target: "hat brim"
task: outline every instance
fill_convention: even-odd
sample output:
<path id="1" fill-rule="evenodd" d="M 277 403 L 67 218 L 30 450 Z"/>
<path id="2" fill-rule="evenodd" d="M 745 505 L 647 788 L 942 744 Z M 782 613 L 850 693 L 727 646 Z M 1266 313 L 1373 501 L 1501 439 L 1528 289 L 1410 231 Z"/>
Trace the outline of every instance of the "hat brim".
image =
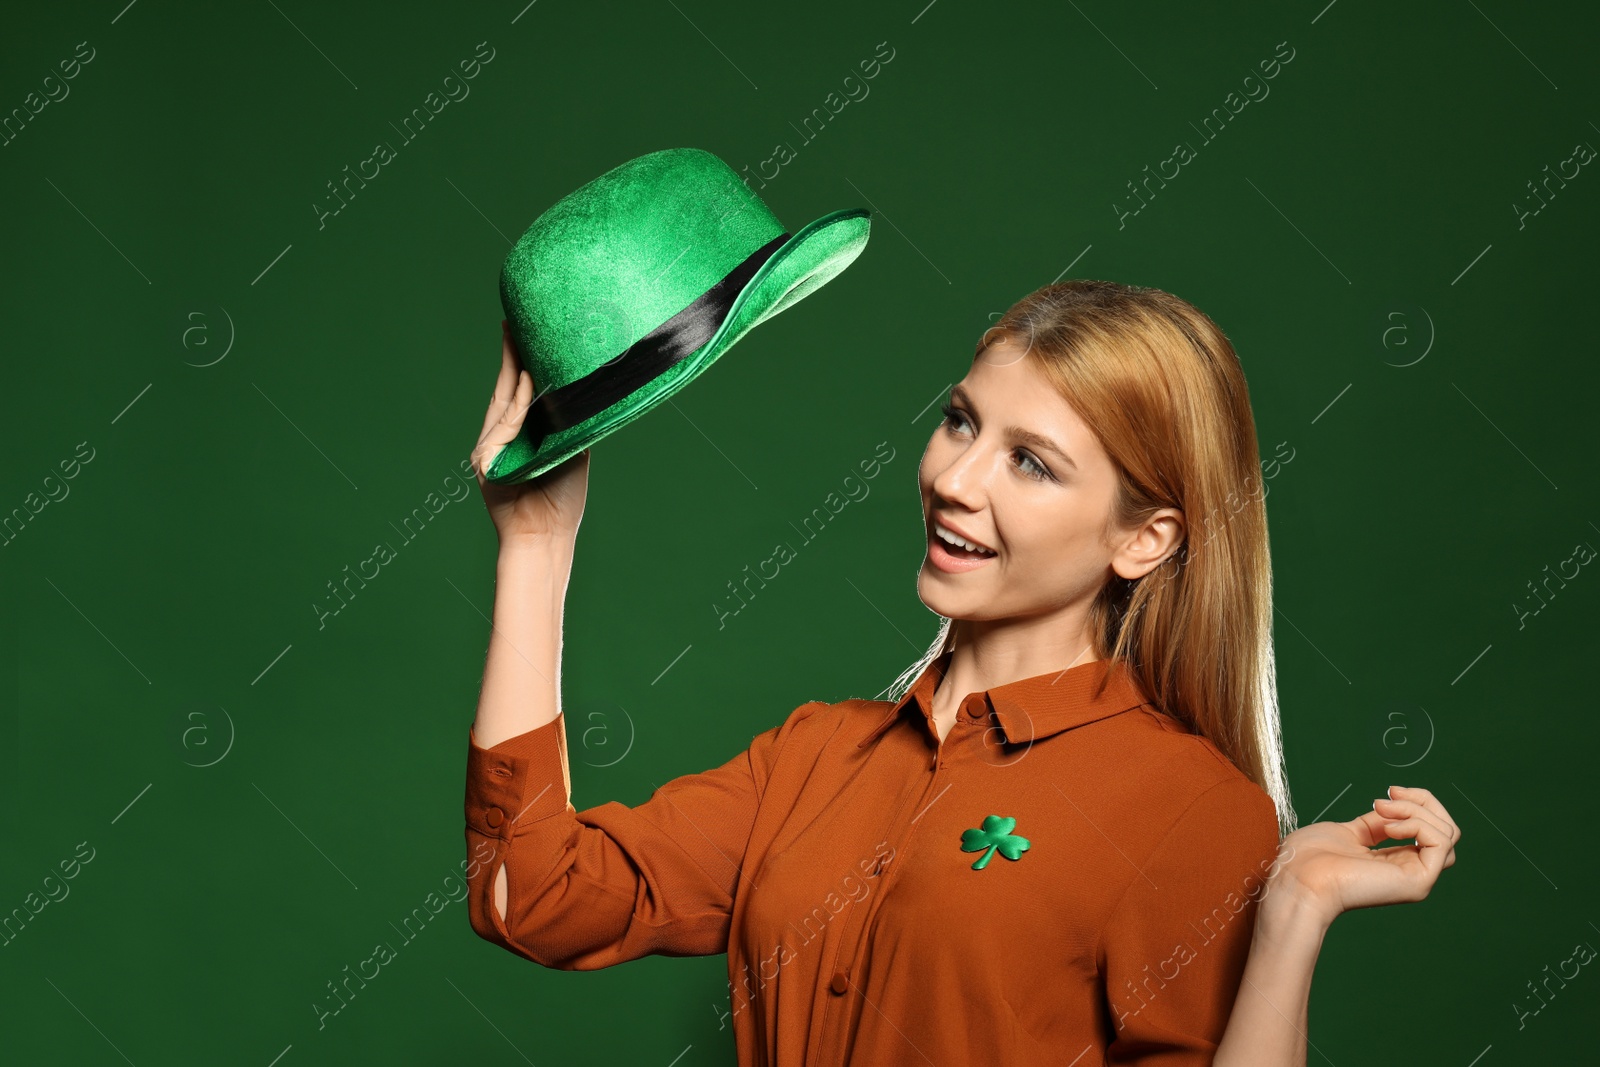
<path id="1" fill-rule="evenodd" d="M 767 259 L 738 294 L 719 329 L 699 349 L 616 404 L 582 422 L 550 434 L 535 449 L 525 434 L 519 434 L 495 456 L 485 480 L 498 484 L 515 484 L 536 478 L 662 403 L 711 366 L 719 357 L 756 326 L 805 298 L 843 271 L 863 251 L 870 233 L 870 212 L 855 208 L 828 213 L 802 228 Z"/>

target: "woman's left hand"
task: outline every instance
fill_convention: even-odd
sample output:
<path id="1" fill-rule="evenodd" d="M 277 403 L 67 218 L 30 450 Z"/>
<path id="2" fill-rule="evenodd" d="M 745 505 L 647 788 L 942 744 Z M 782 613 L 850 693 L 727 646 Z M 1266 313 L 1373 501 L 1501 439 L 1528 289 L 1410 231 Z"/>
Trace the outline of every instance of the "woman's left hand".
<path id="1" fill-rule="evenodd" d="M 1443 869 L 1453 865 L 1461 831 L 1440 802 L 1426 788 L 1390 787 L 1390 797 L 1376 800 L 1374 810 L 1347 822 L 1319 822 L 1298 829 L 1279 843 L 1279 868 L 1263 904 L 1278 896 L 1278 907 L 1309 908 L 1327 924 L 1345 911 L 1422 900 L 1427 896 Z M 1389 840 L 1414 840 L 1414 846 L 1375 848 Z"/>

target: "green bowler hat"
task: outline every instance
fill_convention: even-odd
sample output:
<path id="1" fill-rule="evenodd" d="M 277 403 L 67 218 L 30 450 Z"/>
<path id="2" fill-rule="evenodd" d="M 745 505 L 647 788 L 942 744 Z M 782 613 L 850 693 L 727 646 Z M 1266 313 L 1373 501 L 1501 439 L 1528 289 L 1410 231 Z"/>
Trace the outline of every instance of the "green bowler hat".
<path id="1" fill-rule="evenodd" d="M 653 152 L 619 165 L 554 203 L 524 232 L 504 261 L 500 280 L 501 300 L 519 356 L 537 388 L 520 433 L 493 458 L 485 479 L 502 485 L 527 481 L 554 467 L 663 402 L 698 376 L 755 326 L 801 300 L 845 269 L 864 249 L 870 232 L 870 211 L 855 207 L 826 214 L 791 235 L 761 199 L 717 156 L 701 149 L 677 148 Z"/>

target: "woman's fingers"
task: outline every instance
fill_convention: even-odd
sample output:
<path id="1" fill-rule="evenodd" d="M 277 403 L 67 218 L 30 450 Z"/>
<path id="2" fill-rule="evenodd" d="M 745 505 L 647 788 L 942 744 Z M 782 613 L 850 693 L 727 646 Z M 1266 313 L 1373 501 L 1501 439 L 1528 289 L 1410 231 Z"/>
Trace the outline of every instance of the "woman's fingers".
<path id="1" fill-rule="evenodd" d="M 528 372 L 521 367 L 507 324 L 503 321 L 502 367 L 485 416 L 484 425 L 472 454 L 472 460 L 480 476 L 486 478 L 489 469 L 501 449 L 519 434 L 534 393 L 534 384 Z"/>
<path id="2" fill-rule="evenodd" d="M 502 360 L 486 411 L 478 441 L 482 441 L 492 425 L 500 418 L 513 393 L 520 367 L 506 321 L 502 320 Z"/>
<path id="3" fill-rule="evenodd" d="M 1405 859 L 1415 858 L 1421 865 L 1421 871 L 1407 870 L 1408 875 L 1415 880 L 1416 900 L 1425 897 L 1442 869 L 1446 843 L 1434 826 L 1419 819 L 1409 819 L 1386 824 L 1386 832 L 1396 840 L 1415 840 L 1415 846 L 1402 849 L 1378 850 L 1377 856 L 1405 865 L 1405 861 L 1398 856 L 1392 857 L 1385 856 L 1384 852 L 1411 853 Z"/>
<path id="4" fill-rule="evenodd" d="M 1421 863 L 1422 871 L 1416 885 L 1417 900 L 1424 898 L 1441 871 L 1451 862 L 1452 842 L 1449 834 L 1429 819 L 1415 816 L 1384 823 L 1384 833 L 1395 840 L 1416 840 L 1415 849 L 1380 849 L 1372 853 L 1377 857 L 1405 867 L 1413 855 Z"/>
<path id="5" fill-rule="evenodd" d="M 1390 792 L 1392 797 L 1397 800 L 1409 800 L 1419 803 L 1437 817 L 1439 821 L 1450 829 L 1453 843 L 1459 841 L 1461 834 L 1458 826 L 1444 807 L 1430 791 L 1419 787 L 1406 787 L 1392 786 Z"/>
<path id="6" fill-rule="evenodd" d="M 509 428 L 512 438 L 519 430 L 532 399 L 533 387 L 531 376 L 524 370 L 518 370 L 516 379 L 515 390 L 501 418 L 501 424 Z"/>
<path id="7" fill-rule="evenodd" d="M 483 417 L 483 429 L 478 436 L 478 443 L 472 451 L 472 460 L 480 475 L 486 477 L 496 455 L 522 431 L 522 423 L 533 400 L 533 376 L 523 369 L 506 323 L 502 322 L 501 373 L 494 383 L 494 393 L 490 398 L 490 407 Z"/>
<path id="8" fill-rule="evenodd" d="M 1352 832 L 1360 845 L 1370 849 L 1389 840 L 1384 828 L 1390 820 L 1375 810 L 1367 812 L 1356 818 L 1340 824 Z"/>
<path id="9" fill-rule="evenodd" d="M 495 419 L 486 430 L 473 452 L 474 463 L 480 475 L 486 478 L 488 471 L 501 449 L 516 437 L 520 430 L 532 397 L 532 381 L 526 371 L 518 371 L 515 388 Z"/>
<path id="10" fill-rule="evenodd" d="M 1374 810 L 1389 819 L 1419 819 L 1431 825 L 1441 838 L 1453 843 L 1453 828 L 1447 823 L 1440 820 L 1436 814 L 1414 801 L 1379 798 L 1374 805 Z"/>
<path id="11" fill-rule="evenodd" d="M 1445 855 L 1444 866 L 1449 868 L 1455 861 L 1455 847 L 1461 839 L 1462 835 L 1459 825 L 1451 818 L 1447 810 L 1430 791 L 1419 787 L 1403 787 L 1395 786 L 1390 789 L 1391 796 L 1397 800 L 1404 800 L 1419 804 L 1432 817 L 1434 822 L 1445 829 L 1448 840 L 1448 848 Z"/>

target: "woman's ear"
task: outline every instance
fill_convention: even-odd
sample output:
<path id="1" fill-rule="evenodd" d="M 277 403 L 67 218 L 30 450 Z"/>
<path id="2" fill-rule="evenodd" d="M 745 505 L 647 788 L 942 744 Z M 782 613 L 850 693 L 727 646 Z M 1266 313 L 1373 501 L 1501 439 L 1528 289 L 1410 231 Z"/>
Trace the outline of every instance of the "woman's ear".
<path id="1" fill-rule="evenodd" d="M 1135 531 L 1127 538 L 1112 559 L 1113 570 L 1121 577 L 1130 580 L 1139 579 L 1176 553 L 1184 541 L 1185 527 L 1182 511 L 1165 507 L 1155 512 Z"/>

